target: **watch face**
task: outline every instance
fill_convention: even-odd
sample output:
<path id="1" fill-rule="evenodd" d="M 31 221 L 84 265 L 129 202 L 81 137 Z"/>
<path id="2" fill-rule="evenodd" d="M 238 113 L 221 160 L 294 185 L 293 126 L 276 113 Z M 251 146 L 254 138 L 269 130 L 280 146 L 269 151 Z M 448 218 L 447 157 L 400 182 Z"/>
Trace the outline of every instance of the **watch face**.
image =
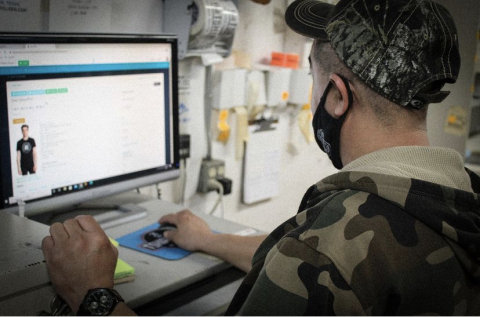
<path id="1" fill-rule="evenodd" d="M 98 316 L 106 315 L 111 313 L 111 309 L 114 303 L 113 296 L 106 290 L 100 289 L 96 290 L 89 294 L 85 300 L 84 305 L 85 309 L 91 313 L 91 315 Z"/>

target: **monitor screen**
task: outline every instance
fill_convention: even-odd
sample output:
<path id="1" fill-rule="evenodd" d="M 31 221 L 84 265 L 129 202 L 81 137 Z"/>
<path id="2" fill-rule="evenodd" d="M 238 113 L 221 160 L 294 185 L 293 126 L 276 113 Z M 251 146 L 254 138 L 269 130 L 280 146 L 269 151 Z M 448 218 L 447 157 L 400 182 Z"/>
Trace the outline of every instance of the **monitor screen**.
<path id="1" fill-rule="evenodd" d="M 27 216 L 79 203 L 84 201 L 179 177 L 177 69 L 177 42 L 175 37 L 169 36 L 26 34 L 2 34 L 0 38 L 0 183 L 1 196 L 0 209 L 16 211 L 19 201 L 25 202 Z"/>

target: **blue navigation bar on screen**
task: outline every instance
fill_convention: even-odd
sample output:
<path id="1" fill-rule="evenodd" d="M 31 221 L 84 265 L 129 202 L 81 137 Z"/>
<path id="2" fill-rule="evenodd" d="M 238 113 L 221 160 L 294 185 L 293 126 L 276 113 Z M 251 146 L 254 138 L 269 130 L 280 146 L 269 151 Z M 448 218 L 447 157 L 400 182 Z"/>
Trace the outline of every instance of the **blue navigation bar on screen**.
<path id="1" fill-rule="evenodd" d="M 0 75 L 20 75 L 37 74 L 60 73 L 90 72 L 135 70 L 152 69 L 168 69 L 170 66 L 170 62 L 151 62 L 147 63 L 127 63 L 105 64 L 68 65 L 38 66 L 26 66 L 4 67 L 0 67 Z"/>

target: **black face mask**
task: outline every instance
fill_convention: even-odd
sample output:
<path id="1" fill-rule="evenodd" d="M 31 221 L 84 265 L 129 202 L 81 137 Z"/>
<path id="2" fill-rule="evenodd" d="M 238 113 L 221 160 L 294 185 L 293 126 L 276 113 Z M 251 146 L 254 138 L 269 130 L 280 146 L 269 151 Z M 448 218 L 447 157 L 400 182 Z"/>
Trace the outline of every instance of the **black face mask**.
<path id="1" fill-rule="evenodd" d="M 314 115 L 312 123 L 316 141 L 320 148 L 328 155 L 334 166 L 338 169 L 344 168 L 340 156 L 340 132 L 348 111 L 352 105 L 353 99 L 353 95 L 348 81 L 342 76 L 338 75 L 342 80 L 347 88 L 348 98 L 348 107 L 344 114 L 340 118 L 336 119 L 326 112 L 325 106 L 328 94 L 333 85 L 334 84 L 330 81 L 325 90 Z"/>

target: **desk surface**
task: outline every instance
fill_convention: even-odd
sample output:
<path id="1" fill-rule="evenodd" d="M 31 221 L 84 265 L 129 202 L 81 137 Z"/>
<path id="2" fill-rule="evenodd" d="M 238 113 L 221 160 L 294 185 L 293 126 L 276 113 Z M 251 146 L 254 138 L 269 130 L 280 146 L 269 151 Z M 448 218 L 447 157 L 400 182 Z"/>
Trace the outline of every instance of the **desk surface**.
<path id="1" fill-rule="evenodd" d="M 119 257 L 131 265 L 136 269 L 136 279 L 132 282 L 114 286 L 124 298 L 131 308 L 137 307 L 187 286 L 230 267 L 230 265 L 214 257 L 201 253 L 194 253 L 178 261 L 165 260 L 157 257 L 126 248 L 119 247 Z M 182 210 L 182 206 L 159 200 L 152 200 L 138 205 L 145 207 L 148 211 L 148 217 L 133 222 L 105 230 L 111 238 L 117 238 L 156 222 L 162 215 Z M 206 220 L 212 230 L 224 233 L 235 233 L 247 228 L 244 226 L 214 217 L 202 214 L 197 214 Z"/>
<path id="2" fill-rule="evenodd" d="M 47 309 L 50 301 L 54 295 L 54 291 L 50 284 L 50 279 L 47 272 L 46 266 L 41 248 L 41 241 L 47 235 L 49 231 L 47 226 L 3 211 L 0 211 L 0 315 L 36 315 L 39 311 Z"/>
<path id="3" fill-rule="evenodd" d="M 175 261 L 166 260 L 119 246 L 119 257 L 131 265 L 136 269 L 136 277 L 134 281 L 115 286 L 131 308 L 139 307 L 208 277 L 229 269 L 230 265 L 214 257 L 200 253 L 194 253 L 181 260 Z M 24 268 L 31 274 L 30 278 L 42 282 L 37 285 L 30 284 L 22 291 L 22 283 L 12 283 L 8 286 L 2 283 L 2 287 L 15 287 L 16 289 L 0 297 L 0 315 L 34 315 L 43 310 L 48 310 L 48 306 L 53 294 L 53 289 L 48 283 L 48 277 L 42 254 L 37 254 L 35 259 L 28 261 L 34 261 L 39 265 Z M 182 206 L 159 200 L 152 200 L 138 204 L 148 209 L 148 216 L 144 218 L 114 227 L 105 231 L 111 238 L 117 238 L 156 222 L 162 215 L 182 210 Z M 10 224 L 19 228 L 13 229 L 9 226 L 10 230 L 17 230 L 21 232 L 25 226 L 30 227 L 34 226 L 38 230 L 32 242 L 25 242 L 33 245 L 38 252 L 41 239 L 48 233 L 48 226 L 25 219 L 18 221 L 19 217 L 12 215 L 7 216 L 13 219 Z M 197 214 L 208 222 L 213 231 L 225 233 L 234 233 L 247 229 L 247 227 L 205 214 Z M 7 270 L 2 270 L 3 279 L 11 280 Z M 6 252 L 2 258 L 7 258 L 9 252 L 14 251 L 2 249 Z M 15 276 L 23 275 L 23 271 L 18 271 Z"/>

